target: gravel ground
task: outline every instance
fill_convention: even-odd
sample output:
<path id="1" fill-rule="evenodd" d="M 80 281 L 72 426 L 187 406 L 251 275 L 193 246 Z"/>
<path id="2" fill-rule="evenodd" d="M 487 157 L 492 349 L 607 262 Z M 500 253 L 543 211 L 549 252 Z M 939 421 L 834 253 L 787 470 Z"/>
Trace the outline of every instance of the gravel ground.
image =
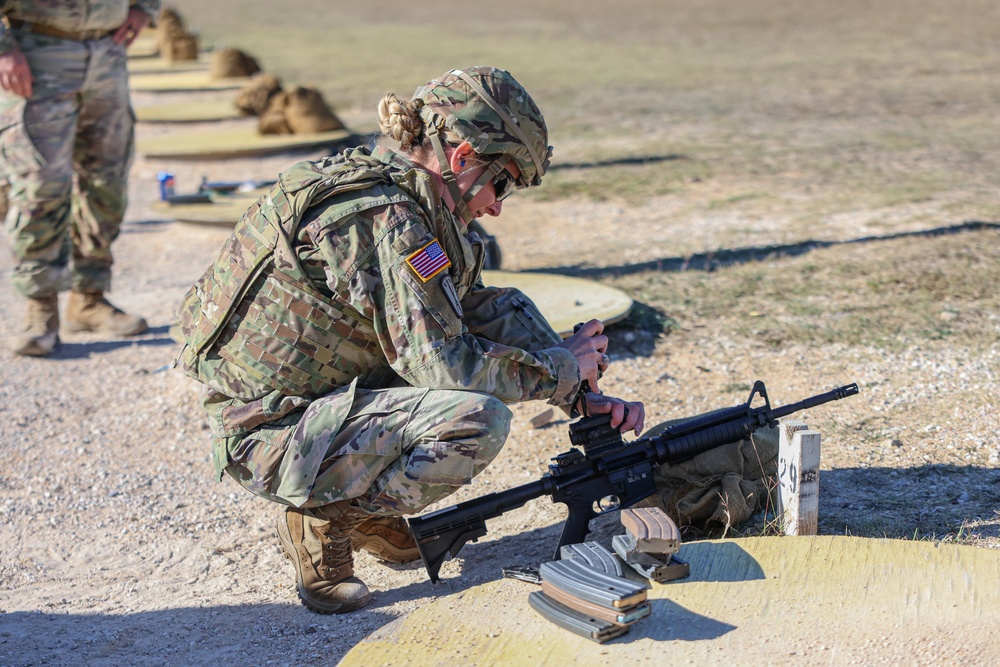
<path id="1" fill-rule="evenodd" d="M 376 591 L 373 605 L 346 618 L 314 615 L 299 605 L 272 529 L 276 509 L 227 481 L 213 482 L 206 426 L 198 408 L 196 386 L 170 367 L 179 347 L 167 335 L 178 300 L 209 263 L 227 235 L 226 230 L 177 224 L 154 211 L 157 170 L 174 170 L 179 193 L 193 191 L 203 174 L 212 180 L 267 179 L 306 154 L 196 164 L 136 159 L 130 184 L 131 205 L 116 252 L 114 303 L 148 318 L 151 331 L 130 341 L 68 334 L 52 359 L 26 359 L 0 351 L 0 445 L 0 665 L 333 664 L 362 637 L 431 599 L 497 578 L 502 565 L 546 560 L 558 534 L 562 509 L 540 500 L 490 523 L 490 535 L 444 565 L 442 585 L 432 586 L 420 566 L 386 567 L 364 553 L 357 558 L 358 573 Z M 650 423 L 739 402 L 743 391 L 720 392 L 720 387 L 765 378 L 775 403 L 789 402 L 852 380 L 861 384 L 863 396 L 816 410 L 806 419 L 824 434 L 820 532 L 877 535 L 892 522 L 893 508 L 912 507 L 908 521 L 925 512 L 936 536 L 996 547 L 1000 542 L 1000 441 L 992 403 L 997 394 L 1000 348 L 974 359 L 944 345 L 888 354 L 881 349 L 792 345 L 776 350 L 733 339 L 706 325 L 676 329 L 661 338 L 627 323 L 614 330 L 613 362 L 604 390 L 646 402 Z M 667 202 L 661 210 L 511 201 L 501 222 L 490 226 L 507 252 L 507 269 L 546 268 L 574 263 L 606 267 L 610 254 L 586 240 L 599 237 L 608 214 L 616 228 L 637 236 L 684 222 L 669 219 Z M 494 466 L 448 502 L 528 482 L 543 474 L 548 458 L 566 447 L 565 422 L 534 431 L 529 422 L 545 405 L 516 406 L 512 439 Z M 19 328 L 21 309 L 8 284 L 9 256 L 0 259 L 0 336 L 10 336 Z M 912 411 L 915 401 L 956 393 L 986 397 L 976 405 L 948 404 L 931 416 Z M 653 261 L 666 255 L 662 245 L 629 243 L 629 262 Z M 535 236 L 539 220 L 546 230 L 574 227 L 580 240 L 551 244 Z M 865 234 L 865 218 L 859 214 L 856 226 L 838 225 L 842 240 Z M 612 518 L 595 522 L 599 538 L 615 530 Z M 169 130 L 161 127 L 141 126 L 143 137 Z M 870 422 L 881 419 L 873 446 Z"/>

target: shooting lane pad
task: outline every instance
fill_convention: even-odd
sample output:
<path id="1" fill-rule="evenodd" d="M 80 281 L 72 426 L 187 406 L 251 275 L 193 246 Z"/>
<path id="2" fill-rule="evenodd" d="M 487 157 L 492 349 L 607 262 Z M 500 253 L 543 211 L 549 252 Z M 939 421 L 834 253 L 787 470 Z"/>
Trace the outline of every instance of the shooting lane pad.
<path id="1" fill-rule="evenodd" d="M 344 656 L 338 667 L 369 667 L 373 665 L 533 665 L 570 666 L 650 664 L 691 665 L 804 665 L 828 664 L 995 665 L 1000 647 L 1000 551 L 950 544 L 834 536 L 807 537 L 770 537 L 698 542 L 683 545 L 679 555 L 690 562 L 691 577 L 666 584 L 651 584 L 652 615 L 635 623 L 628 634 L 602 645 L 573 634 L 547 621 L 529 607 L 528 596 L 537 586 L 505 578 L 438 598 L 369 635 Z M 440 585 L 442 596 L 450 588 Z"/>
<path id="2" fill-rule="evenodd" d="M 196 60 L 172 61 L 156 56 L 157 57 L 133 58 L 128 60 L 127 67 L 130 75 L 147 74 L 170 72 L 207 72 L 210 66 L 209 61 L 203 57 Z"/>
<path id="3" fill-rule="evenodd" d="M 232 120 L 246 117 L 237 110 L 232 99 L 194 102 L 180 102 L 169 104 L 146 105 L 134 108 L 137 120 L 144 122 L 157 122 L 176 123 Z"/>
<path id="4" fill-rule="evenodd" d="M 576 324 L 592 319 L 600 319 L 606 326 L 626 318 L 633 305 L 633 300 L 620 290 L 589 280 L 545 273 L 521 273 L 498 271 L 483 271 L 482 276 L 484 284 L 499 287 L 514 287 L 526 294 L 536 305 L 555 330 L 565 338 L 572 334 L 573 328 Z"/>
<path id="5" fill-rule="evenodd" d="M 178 222 L 203 226 L 233 227 L 247 209 L 266 189 L 245 193 L 239 193 L 216 198 L 213 202 L 181 204 L 173 205 L 163 202 L 156 202 L 152 208 L 159 213 Z"/>
<path id="6" fill-rule="evenodd" d="M 145 28 L 127 48 L 127 54 L 129 58 L 133 58 L 140 59 L 156 57 L 159 55 L 159 49 L 156 32 L 155 28 Z"/>
<path id="7" fill-rule="evenodd" d="M 292 150 L 311 149 L 341 143 L 355 136 L 347 129 L 311 134 L 265 135 L 258 133 L 255 122 L 246 126 L 221 130 L 206 130 L 174 133 L 139 141 L 137 148 L 138 152 L 148 158 L 195 159 L 219 159 L 257 156 Z"/>
<path id="8" fill-rule="evenodd" d="M 243 88 L 249 81 L 250 77 L 213 78 L 207 69 L 189 71 L 151 72 L 129 74 L 129 88 L 134 91 L 151 92 L 221 91 Z"/>

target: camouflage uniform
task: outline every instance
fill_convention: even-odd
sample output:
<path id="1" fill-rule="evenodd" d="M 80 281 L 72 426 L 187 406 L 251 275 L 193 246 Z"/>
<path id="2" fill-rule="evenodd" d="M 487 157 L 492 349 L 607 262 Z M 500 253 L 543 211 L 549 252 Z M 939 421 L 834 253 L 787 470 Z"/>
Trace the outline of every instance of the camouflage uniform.
<path id="1" fill-rule="evenodd" d="M 510 414 L 504 403 L 543 398 L 560 407 L 571 403 L 581 386 L 578 363 L 527 297 L 516 290 L 484 287 L 479 277 L 484 257 L 483 244 L 444 205 L 431 176 L 396 152 L 380 147 L 371 152 L 358 148 L 337 157 L 294 165 L 243 217 L 219 258 L 188 294 L 179 314 L 186 342 L 179 359 L 185 371 L 208 387 L 204 401 L 213 432 L 215 465 L 253 493 L 289 505 L 308 508 L 353 498 L 369 512 L 389 515 L 414 513 L 465 484 L 496 456 L 508 433 Z M 427 270 L 418 263 L 436 243 L 445 258 Z"/>
<path id="2" fill-rule="evenodd" d="M 28 61 L 33 77 L 33 95 L 29 100 L 0 89 L 0 147 L 3 175 L 9 182 L 9 207 L 5 226 L 17 259 L 11 284 L 26 297 L 47 297 L 68 287 L 81 292 L 104 292 L 110 288 L 112 255 L 109 247 L 118 235 L 126 204 L 126 180 L 132 156 L 134 117 L 129 103 L 125 48 L 112 42 L 111 33 L 125 22 L 131 4 L 126 0 L 51 0 L 44 2 L 0 0 L 0 10 L 7 19 L 69 32 L 95 31 L 94 38 L 82 41 L 45 36 L 23 28 L 0 27 L 0 54 L 16 42 Z M 137 0 L 130 3 L 154 18 L 159 8 L 159 0 Z M 72 273 L 67 271 L 72 256 Z"/>

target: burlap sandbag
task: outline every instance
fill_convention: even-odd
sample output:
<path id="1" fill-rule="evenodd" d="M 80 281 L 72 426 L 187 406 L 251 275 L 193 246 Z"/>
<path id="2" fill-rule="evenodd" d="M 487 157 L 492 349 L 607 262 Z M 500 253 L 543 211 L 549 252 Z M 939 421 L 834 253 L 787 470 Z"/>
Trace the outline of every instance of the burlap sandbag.
<path id="1" fill-rule="evenodd" d="M 777 490 L 778 429 L 765 428 L 758 429 L 749 439 L 715 448 L 686 461 L 659 466 L 654 472 L 657 493 L 641 502 L 638 506 L 658 506 L 669 514 L 680 527 L 689 527 L 707 537 L 722 537 L 733 527 L 745 521 L 764 508 L 774 508 Z M 667 422 L 651 429 L 650 434 L 657 434 L 672 422 Z"/>
<path id="2" fill-rule="evenodd" d="M 313 87 L 297 86 L 290 90 L 279 92 L 272 97 L 267 109 L 260 117 L 258 128 L 261 134 L 312 134 L 326 132 L 345 128 L 343 124 L 326 104 L 318 90 Z"/>
<path id="3" fill-rule="evenodd" d="M 266 135 L 271 135 L 292 134 L 291 129 L 288 124 L 285 117 L 285 108 L 287 104 L 287 92 L 282 90 L 273 95 L 269 100 L 267 108 L 260 114 L 258 122 L 258 133 Z"/>
<path id="4" fill-rule="evenodd" d="M 157 46 L 162 56 L 166 49 L 166 45 L 176 36 L 183 35 L 186 31 L 183 19 L 177 11 L 171 8 L 163 8 L 160 12 L 157 20 L 156 35 Z"/>
<path id="5" fill-rule="evenodd" d="M 273 75 L 267 73 L 259 72 L 251 77 L 250 81 L 239 93 L 234 104 L 242 115 L 253 116 L 260 116 L 266 111 L 271 100 L 275 95 L 282 91 L 281 81 Z"/>
<path id="6" fill-rule="evenodd" d="M 185 26 L 183 19 L 178 11 L 172 7 L 163 7 L 159 13 L 157 20 L 157 24 L 158 28 L 162 28 L 170 26 L 174 26 L 183 29 Z"/>
<path id="7" fill-rule="evenodd" d="M 161 43 L 160 50 L 160 56 L 169 62 L 194 61 L 197 60 L 199 54 L 198 39 L 196 35 L 186 32 L 184 33 L 176 34 Z"/>
<path id="8" fill-rule="evenodd" d="M 209 74 L 212 79 L 248 77 L 261 71 L 259 64 L 253 57 L 238 49 L 227 47 L 214 52 L 211 59 Z"/>

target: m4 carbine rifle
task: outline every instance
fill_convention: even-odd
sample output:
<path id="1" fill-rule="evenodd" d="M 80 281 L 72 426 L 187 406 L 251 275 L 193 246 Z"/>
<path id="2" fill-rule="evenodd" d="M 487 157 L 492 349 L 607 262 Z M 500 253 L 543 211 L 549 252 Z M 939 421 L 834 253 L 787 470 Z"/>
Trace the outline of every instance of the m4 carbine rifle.
<path id="1" fill-rule="evenodd" d="M 493 493 L 424 515 L 407 520 L 432 583 L 437 582 L 440 568 L 448 553 L 455 557 L 465 543 L 486 535 L 486 521 L 544 495 L 567 506 L 568 514 L 554 557 L 558 561 L 561 546 L 585 542 L 591 520 L 602 513 L 630 507 L 655 492 L 653 468 L 664 463 L 677 463 L 714 448 L 744 439 L 763 426 L 776 427 L 778 419 L 799 411 L 857 394 L 858 386 L 852 383 L 789 405 L 771 409 L 764 382 L 756 381 L 746 403 L 669 425 L 660 435 L 624 442 L 619 431 L 610 425 L 610 414 L 585 417 L 570 425 L 570 441 L 575 446 L 553 458 L 548 471 L 540 480 L 497 493 Z M 756 399 L 763 404 L 753 408 Z"/>

